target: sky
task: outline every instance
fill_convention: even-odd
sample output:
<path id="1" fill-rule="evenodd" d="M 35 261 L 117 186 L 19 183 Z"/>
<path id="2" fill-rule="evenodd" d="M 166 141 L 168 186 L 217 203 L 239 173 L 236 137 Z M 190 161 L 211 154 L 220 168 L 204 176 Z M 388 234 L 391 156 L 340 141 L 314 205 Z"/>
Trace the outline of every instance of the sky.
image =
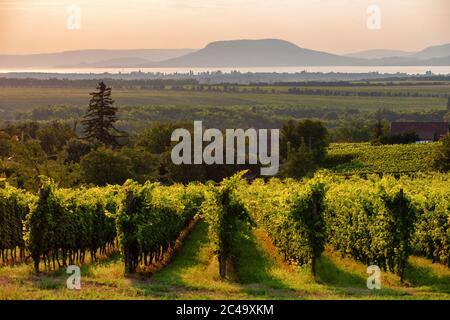
<path id="1" fill-rule="evenodd" d="M 125 0 L 0 0 L 0 54 L 23 54 L 84 49 L 190 48 L 201 48 L 213 41 L 219 40 L 276 38 L 293 42 L 301 47 L 341 54 L 370 49 L 393 49 L 409 51 L 418 51 L 428 46 L 450 43 L 450 0 Z M 80 8 L 79 14 L 70 8 Z"/>

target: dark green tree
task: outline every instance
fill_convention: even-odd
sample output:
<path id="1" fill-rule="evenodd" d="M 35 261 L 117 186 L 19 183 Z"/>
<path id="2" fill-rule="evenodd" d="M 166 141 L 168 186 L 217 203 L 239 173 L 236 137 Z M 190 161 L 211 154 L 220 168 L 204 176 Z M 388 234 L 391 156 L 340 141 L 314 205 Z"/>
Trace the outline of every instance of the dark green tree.
<path id="1" fill-rule="evenodd" d="M 170 149 L 172 144 L 171 140 L 171 136 L 173 131 L 178 128 L 185 128 L 193 132 L 193 126 L 191 122 L 164 123 L 160 122 L 156 122 L 149 125 L 141 132 L 134 137 L 134 142 L 136 146 L 142 147 L 151 153 L 156 154 L 161 154 Z"/>
<path id="2" fill-rule="evenodd" d="M 381 121 L 379 120 L 378 120 L 374 127 L 374 138 L 376 139 L 380 138 L 383 134 L 383 125 Z"/>
<path id="3" fill-rule="evenodd" d="M 70 139 L 66 144 L 64 148 L 64 150 L 66 153 L 65 162 L 68 163 L 79 163 L 82 157 L 87 154 L 98 146 L 92 143 L 79 139 Z"/>
<path id="4" fill-rule="evenodd" d="M 295 121 L 291 120 L 286 123 L 281 130 L 280 152 L 281 158 L 287 159 L 288 153 L 288 145 L 294 150 L 298 150 L 303 141 L 309 149 L 313 156 L 313 158 L 316 163 L 320 163 L 325 157 L 327 148 L 329 141 L 328 131 L 327 130 L 320 121 L 307 120 L 301 121 Z"/>
<path id="5" fill-rule="evenodd" d="M 45 125 L 41 125 L 36 134 L 38 140 L 42 148 L 47 155 L 50 156 L 56 155 L 58 152 L 62 150 L 64 146 L 70 139 L 76 139 L 76 134 L 72 128 L 66 124 L 56 121 L 53 122 Z"/>
<path id="6" fill-rule="evenodd" d="M 7 133 L 0 131 L 0 159 L 4 157 L 9 157 L 11 153 L 11 138 Z"/>
<path id="7" fill-rule="evenodd" d="M 141 183 L 144 183 L 149 180 L 158 180 L 158 169 L 159 161 L 158 156 L 149 152 L 143 147 L 124 147 L 120 149 L 120 155 L 130 159 L 132 166 L 131 174 L 130 178 Z"/>
<path id="8" fill-rule="evenodd" d="M 104 147 L 97 148 L 81 158 L 80 165 L 83 178 L 86 183 L 90 183 L 95 185 L 102 186 L 109 184 L 123 184 L 128 179 L 133 177 L 133 164 L 131 160 L 120 152 Z"/>
<path id="9" fill-rule="evenodd" d="M 302 138 L 301 145 L 296 149 L 289 146 L 288 155 L 286 161 L 282 164 L 280 172 L 282 177 L 300 178 L 304 177 L 311 173 L 315 170 L 316 166 L 314 162 L 314 156 L 312 152 L 309 147 L 305 143 Z"/>
<path id="10" fill-rule="evenodd" d="M 188 183 L 194 181 L 202 181 L 206 180 L 206 166 L 201 164 L 190 165 L 188 164 L 175 165 L 171 159 L 170 150 L 161 155 L 160 162 L 159 170 L 159 174 L 162 180 L 166 182 L 173 183 Z"/>
<path id="11" fill-rule="evenodd" d="M 86 139 L 93 141 L 98 141 L 106 145 L 114 148 L 120 146 L 118 139 L 124 136 L 124 133 L 115 128 L 114 124 L 117 120 L 117 108 L 113 106 L 114 102 L 111 97 L 111 88 L 106 86 L 102 80 L 96 88 L 99 91 L 90 93 L 92 97 L 90 101 L 88 110 L 84 117 L 82 123 L 84 127 L 83 131 Z"/>
<path id="12" fill-rule="evenodd" d="M 440 171 L 446 172 L 450 170 L 450 134 L 447 134 L 446 136 L 441 139 L 441 145 L 438 146 L 435 150 L 432 157 L 432 163 L 434 168 Z"/>
<path id="13" fill-rule="evenodd" d="M 447 106 L 447 110 L 450 111 L 450 95 L 448 98 Z"/>

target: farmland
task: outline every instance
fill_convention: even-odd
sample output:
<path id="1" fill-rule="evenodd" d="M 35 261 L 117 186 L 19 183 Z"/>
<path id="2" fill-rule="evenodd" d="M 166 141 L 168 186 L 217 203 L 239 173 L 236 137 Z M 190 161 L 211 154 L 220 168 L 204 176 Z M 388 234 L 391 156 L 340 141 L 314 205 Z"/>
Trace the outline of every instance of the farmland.
<path id="1" fill-rule="evenodd" d="M 253 127 L 262 128 L 277 128 L 290 119 L 320 119 L 330 130 L 344 126 L 363 127 L 378 120 L 442 121 L 446 114 L 447 98 L 450 92 L 448 83 L 433 83 L 426 85 L 368 85 L 341 87 L 343 86 L 246 86 L 242 85 L 228 86 L 195 87 L 189 86 L 172 87 L 168 86 L 164 89 L 140 88 L 113 88 L 113 97 L 118 108 L 119 124 L 120 129 L 132 132 L 140 131 L 150 122 L 169 122 L 202 120 L 207 126 L 221 128 Z M 84 113 L 92 90 L 88 88 L 66 87 L 56 88 L 26 87 L 0 87 L 0 120 L 36 120 L 40 121 L 61 120 L 73 123 Z M 292 94 L 287 91 L 298 88 L 309 91 L 301 94 Z"/>
<path id="2" fill-rule="evenodd" d="M 131 189 L 147 198 L 144 207 L 133 207 L 137 214 L 151 214 L 157 220 L 158 215 L 171 215 L 170 210 L 180 205 L 178 198 L 197 208 L 216 206 L 213 195 L 229 189 L 232 208 L 237 208 L 234 201 L 241 201 L 256 223 L 253 227 L 241 222 L 237 222 L 232 241 L 232 262 L 225 278 L 220 278 L 217 250 L 223 244 L 215 242 L 215 227 L 211 229 L 219 220 L 210 217 L 220 214 L 220 208 L 204 212 L 194 225 L 189 225 L 177 244 L 170 245 L 172 251 L 158 267 L 157 262 L 139 266 L 139 272 L 123 273 L 127 261 L 123 254 L 132 243 L 126 239 L 133 235 L 144 235 L 139 230 L 145 230 L 150 216 L 143 220 L 135 219 L 137 228 L 122 229 L 126 236 L 119 236 L 120 250 L 115 253 L 100 252 L 94 261 L 88 256 L 81 264 L 82 288 L 78 291 L 67 290 L 65 268 L 40 262 L 41 273 L 36 274 L 31 263 L 5 263 L 0 269 L 1 299 L 80 299 L 195 299 L 325 299 L 449 299 L 450 290 L 447 243 L 437 239 L 433 242 L 438 250 L 426 251 L 427 239 L 422 236 L 424 231 L 434 237 L 445 236 L 430 229 L 450 230 L 444 219 L 428 220 L 441 215 L 448 218 L 448 175 L 436 175 L 413 179 L 405 178 L 398 180 L 392 178 L 365 180 L 356 177 L 342 182 L 339 177 L 319 177 L 301 182 L 289 181 L 255 182 L 250 185 L 235 179 L 216 187 L 190 186 L 186 198 L 179 187 L 145 187 L 139 192 L 136 186 L 110 187 L 102 191 L 97 189 L 87 190 L 74 196 L 89 202 L 76 204 L 75 214 L 91 213 L 94 207 L 85 205 L 92 201 L 89 195 L 97 195 L 98 200 L 110 193 L 109 200 L 118 191 L 118 202 L 123 201 L 123 191 Z M 405 248 L 411 247 L 401 282 L 395 265 L 387 264 L 382 275 L 382 290 L 370 291 L 366 286 L 366 267 L 386 251 L 378 246 L 365 247 L 364 229 L 370 230 L 378 244 L 394 249 L 399 245 L 395 237 L 379 228 L 376 220 L 366 225 L 363 221 L 371 218 L 371 206 L 361 207 L 364 201 L 380 208 L 372 214 L 380 214 L 379 219 L 394 232 L 400 225 L 389 217 L 396 214 L 388 199 L 395 199 L 401 186 L 409 200 L 404 204 L 413 209 L 418 233 L 407 231 L 413 239 Z M 310 255 L 306 241 L 317 241 L 306 237 L 299 244 L 292 236 L 297 237 L 295 230 L 308 222 L 306 211 L 288 199 L 302 202 L 312 195 L 307 190 L 317 182 L 327 184 L 323 200 L 329 203 L 323 217 L 327 232 L 326 243 L 316 261 L 315 276 L 311 272 L 311 262 L 309 258 L 297 260 L 295 252 Z M 62 218 L 71 206 L 58 208 L 52 199 L 50 203 L 41 196 L 38 207 L 32 206 L 28 221 L 33 224 L 33 217 L 42 216 L 40 206 L 53 203 L 54 209 L 48 213 Z M 348 214 L 358 215 L 362 225 L 353 225 L 361 230 L 361 241 L 353 242 L 346 234 L 356 234 L 348 224 L 345 231 L 340 225 Z M 359 250 L 372 254 L 363 259 L 353 256 L 351 252 L 341 246 L 361 246 Z M 303 212 L 300 220 L 294 224 L 284 224 L 283 219 L 295 219 L 288 211 Z M 209 200 L 200 205 L 193 193 L 203 190 Z M 46 226 L 52 234 L 67 227 L 61 224 Z M 119 204 L 116 223 L 122 224 L 126 221 L 122 215 L 131 213 L 121 212 Z M 275 224 L 266 224 L 259 214 L 270 215 Z M 59 197 L 68 191 L 55 189 L 49 193 Z M 139 240 L 138 246 L 146 245 L 151 238 L 147 236 Z M 2 203 L 16 197 L 2 193 Z M 385 198 L 377 185 L 382 186 L 389 196 Z M 438 252 L 434 264 L 428 255 Z M 53 254 L 63 252 L 52 245 Z M 110 206 L 110 217 L 114 217 L 114 207 Z M 35 202 L 37 198 L 29 197 L 24 201 Z M 26 243 L 37 240 L 25 236 Z M 166 201 L 159 197 L 171 197 L 170 204 Z M 70 233 L 58 239 L 70 239 Z M 346 210 L 345 206 L 354 206 L 352 211 Z M 145 196 L 147 192 L 153 193 L 156 197 Z M 280 228 L 288 232 L 272 232 Z M 341 232 L 337 234 L 332 231 L 337 227 Z M 387 256 L 396 261 L 395 254 Z M 342 191 L 349 194 L 345 197 L 341 196 Z M 271 195 L 273 202 L 265 201 Z M 174 215 L 184 216 L 180 211 Z M 59 262 L 63 258 L 57 254 Z"/>
<path id="3" fill-rule="evenodd" d="M 331 107 L 344 110 L 355 108 L 361 111 L 374 111 L 379 108 L 384 108 L 396 111 L 414 111 L 437 110 L 445 109 L 446 103 L 446 97 L 379 97 L 375 98 L 335 96 L 297 95 L 287 94 L 288 87 L 275 87 L 280 93 L 274 93 L 266 87 L 260 87 L 268 93 L 236 92 L 200 92 L 189 90 L 182 91 L 170 90 L 126 89 L 113 89 L 116 102 L 119 106 L 148 105 L 160 105 L 185 107 L 189 106 L 244 106 L 248 107 L 255 106 L 289 106 L 293 108 L 324 108 Z M 34 108 L 52 105 L 86 106 L 90 90 L 83 88 L 0 88 L 0 108 L 4 110 L 28 111 Z M 319 89 L 373 92 L 383 91 L 420 92 L 448 95 L 450 90 L 449 85 L 433 87 L 393 87 L 355 87 L 315 87 Z"/>
<path id="4" fill-rule="evenodd" d="M 377 83 L 348 85 L 228 85 L 151 88 L 113 88 L 112 96 L 118 109 L 117 127 L 130 133 L 130 138 L 122 148 L 89 145 L 82 137 L 78 125 L 85 112 L 91 88 L 0 87 L 0 118 L 4 124 L 0 187 L 0 299 L 443 299 L 450 300 L 449 173 L 440 173 L 431 165 L 434 153 L 443 143 L 384 145 L 370 142 L 374 124 L 383 123 L 385 132 L 389 121 L 442 121 L 448 114 L 447 104 L 450 87 L 449 83 Z M 323 161 L 303 178 L 277 178 L 247 182 L 243 173 L 213 183 L 199 177 L 194 170 L 179 171 L 167 164 L 171 145 L 166 140 L 177 121 L 201 120 L 210 128 L 280 128 L 291 119 L 317 119 L 329 130 Z M 73 264 L 81 266 L 81 290 L 66 289 L 66 267 Z M 367 289 L 367 266 L 375 264 L 382 270 L 382 290 Z M 338 134 L 341 130 L 365 130 L 361 136 Z M 181 176 L 183 184 L 177 184 L 176 175 Z"/>
<path id="5" fill-rule="evenodd" d="M 124 276 L 122 263 L 117 255 L 95 263 L 82 265 L 81 270 L 81 290 L 67 290 L 66 285 L 67 275 L 63 269 L 38 275 L 34 274 L 32 264 L 0 267 L 0 299 L 181 299 L 365 299 L 450 299 L 450 273 L 444 265 L 432 264 L 429 260 L 418 257 L 410 257 L 406 277 L 406 284 L 402 284 L 396 275 L 388 273 L 382 275 L 382 291 L 372 291 L 367 289 L 366 284 L 367 274 L 365 265 L 348 258 L 342 258 L 338 252 L 328 249 L 318 261 L 318 282 L 313 281 L 307 267 L 293 267 L 285 264 L 267 239 L 267 235 L 259 230 L 243 233 L 238 281 L 226 282 L 220 280 L 216 271 L 218 267 L 211 248 L 207 242 L 207 226 L 201 223 L 192 232 L 180 250 L 169 265 L 152 276 L 140 275 Z"/>

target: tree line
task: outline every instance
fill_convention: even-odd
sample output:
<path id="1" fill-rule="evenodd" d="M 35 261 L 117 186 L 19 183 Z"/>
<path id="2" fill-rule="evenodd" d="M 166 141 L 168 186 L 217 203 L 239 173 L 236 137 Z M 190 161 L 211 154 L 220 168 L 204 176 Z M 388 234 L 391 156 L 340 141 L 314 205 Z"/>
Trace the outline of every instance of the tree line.
<path id="1" fill-rule="evenodd" d="M 191 122 L 154 122 L 138 132 L 130 134 L 118 128 L 120 121 L 118 114 L 119 110 L 114 105 L 111 88 L 101 81 L 95 91 L 91 93 L 88 109 L 83 112 L 82 121 L 73 123 L 60 121 L 8 123 L 0 129 L 0 174 L 15 186 L 36 191 L 40 184 L 39 175 L 47 175 L 64 187 L 71 187 L 83 185 L 92 185 L 121 184 L 130 178 L 142 183 L 149 180 L 169 184 L 178 182 L 185 183 L 192 181 L 219 181 L 241 170 L 249 170 L 251 176 L 258 177 L 260 169 L 258 165 L 173 165 L 170 155 L 173 145 L 170 139 L 172 132 L 179 127 L 193 130 Z M 280 151 L 281 165 L 280 176 L 298 178 L 311 175 L 324 165 L 327 155 L 327 147 L 339 129 L 344 132 L 343 127 L 330 133 L 321 121 L 312 120 L 290 121 L 281 125 Z M 365 135 L 365 139 L 373 139 L 388 143 L 398 143 L 387 140 L 388 130 L 387 122 L 379 121 L 368 126 L 364 129 L 349 125 L 347 135 Z M 445 170 L 449 153 L 447 140 L 443 141 L 442 146 L 436 154 L 436 169 Z M 359 133 L 354 130 L 364 130 Z"/>

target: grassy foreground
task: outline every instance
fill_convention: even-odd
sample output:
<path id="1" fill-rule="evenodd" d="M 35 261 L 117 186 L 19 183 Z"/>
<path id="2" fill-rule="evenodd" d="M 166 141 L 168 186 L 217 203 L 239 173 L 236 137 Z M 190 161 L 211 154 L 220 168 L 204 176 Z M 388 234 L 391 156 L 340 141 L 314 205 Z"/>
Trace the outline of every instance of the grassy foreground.
<path id="1" fill-rule="evenodd" d="M 141 274 L 130 276 L 124 276 L 122 263 L 118 255 L 100 262 L 82 266 L 81 290 L 67 290 L 66 285 L 67 276 L 64 269 L 54 272 L 35 274 L 31 265 L 5 266 L 0 268 L 0 299 L 450 299 L 450 270 L 446 267 L 418 257 L 411 257 L 406 272 L 405 283 L 401 284 L 397 276 L 386 272 L 382 273 L 382 289 L 373 291 L 366 288 L 366 266 L 347 258 L 343 258 L 328 248 L 318 263 L 318 280 L 314 282 L 307 267 L 288 266 L 279 256 L 264 232 L 258 229 L 253 231 L 243 230 L 240 241 L 239 264 L 234 267 L 234 277 L 222 282 L 218 277 L 218 265 L 207 240 L 207 225 L 203 222 L 199 222 L 169 265 L 151 276 Z"/>

